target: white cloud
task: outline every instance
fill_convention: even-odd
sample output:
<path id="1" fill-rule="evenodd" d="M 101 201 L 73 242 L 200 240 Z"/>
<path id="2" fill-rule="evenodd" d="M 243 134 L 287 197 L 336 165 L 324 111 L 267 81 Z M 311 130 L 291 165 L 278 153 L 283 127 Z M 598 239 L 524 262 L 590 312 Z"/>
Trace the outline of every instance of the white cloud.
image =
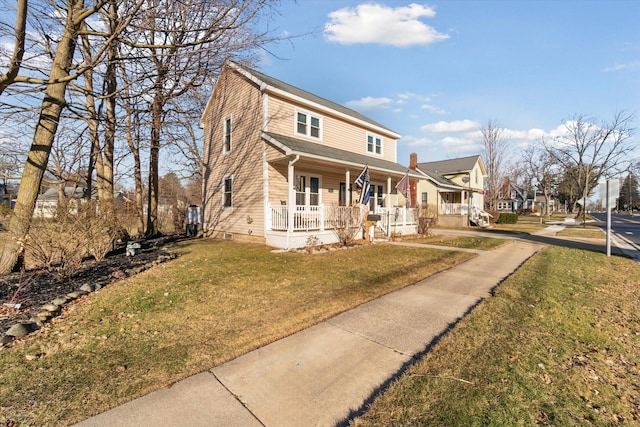
<path id="1" fill-rule="evenodd" d="M 433 146 L 433 141 L 427 138 L 422 138 L 410 136 L 403 136 L 399 141 L 400 144 L 406 145 L 410 147 L 428 147 Z"/>
<path id="2" fill-rule="evenodd" d="M 478 141 L 472 138 L 458 137 L 445 137 L 440 141 L 441 145 L 450 150 L 461 151 L 470 151 L 477 150 L 481 147 Z"/>
<path id="3" fill-rule="evenodd" d="M 640 61 L 634 61 L 628 63 L 618 64 L 608 67 L 604 68 L 603 71 L 606 72 L 630 71 L 640 70 Z"/>
<path id="4" fill-rule="evenodd" d="M 428 104 L 423 104 L 420 108 L 424 110 L 427 110 L 435 114 L 443 115 L 448 113 L 446 111 L 438 107 Z"/>
<path id="5" fill-rule="evenodd" d="M 347 107 L 358 111 L 366 111 L 371 110 L 388 108 L 393 102 L 391 99 L 384 97 L 376 98 L 368 96 L 359 100 L 347 101 L 345 104 Z"/>
<path id="6" fill-rule="evenodd" d="M 428 45 L 448 39 L 449 35 L 440 33 L 433 28 L 423 23 L 419 18 L 431 18 L 435 16 L 435 10 L 429 6 L 415 4 L 394 8 L 374 3 L 360 4 L 354 8 L 345 8 L 334 11 L 329 14 L 330 21 L 326 24 L 324 29 L 325 37 L 330 41 L 348 45 L 353 44 L 374 43 L 402 47 L 407 47 L 417 45 Z"/>
<path id="7" fill-rule="evenodd" d="M 505 130 L 505 136 L 510 139 L 516 140 L 527 141 L 536 141 L 549 136 L 549 133 L 541 129 L 534 128 L 527 130 L 521 131 Z"/>
<path id="8" fill-rule="evenodd" d="M 476 130 L 480 127 L 480 123 L 476 121 L 469 120 L 465 120 L 449 121 L 451 122 L 442 121 L 422 126 L 421 130 L 434 133 L 453 133 L 468 132 Z"/>

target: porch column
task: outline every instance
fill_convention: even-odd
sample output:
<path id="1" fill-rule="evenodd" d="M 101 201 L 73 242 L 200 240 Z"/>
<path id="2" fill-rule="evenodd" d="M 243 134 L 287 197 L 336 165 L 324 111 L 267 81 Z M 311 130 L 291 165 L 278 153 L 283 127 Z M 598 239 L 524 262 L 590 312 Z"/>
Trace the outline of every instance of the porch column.
<path id="1" fill-rule="evenodd" d="M 386 203 L 386 209 L 387 213 L 386 218 L 387 223 L 386 224 L 386 236 L 390 238 L 391 232 L 390 222 L 391 208 L 392 204 L 391 203 L 391 178 L 389 175 L 387 178 L 387 183 L 386 188 L 387 186 Z"/>
<path id="2" fill-rule="evenodd" d="M 295 202 L 295 173 L 294 164 L 300 159 L 298 154 L 294 159 L 290 160 L 288 166 L 288 175 L 287 179 L 288 183 L 288 198 L 287 207 L 288 211 L 287 220 L 287 248 L 285 249 L 290 249 L 290 236 L 293 232 L 294 228 Z"/>
<path id="3" fill-rule="evenodd" d="M 351 202 L 350 181 L 350 171 L 347 167 L 347 169 L 345 173 L 345 182 L 346 180 L 345 187 L 345 202 L 346 206 L 351 206 Z"/>

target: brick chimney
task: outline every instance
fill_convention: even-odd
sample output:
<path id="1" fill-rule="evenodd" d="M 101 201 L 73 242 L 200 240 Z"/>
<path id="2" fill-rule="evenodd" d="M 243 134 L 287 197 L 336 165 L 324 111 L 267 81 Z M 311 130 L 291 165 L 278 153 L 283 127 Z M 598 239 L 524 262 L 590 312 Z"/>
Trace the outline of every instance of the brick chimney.
<path id="1" fill-rule="evenodd" d="M 413 152 L 411 153 L 410 154 L 410 158 L 409 169 L 414 170 L 414 171 L 417 170 L 418 157 L 417 153 Z"/>

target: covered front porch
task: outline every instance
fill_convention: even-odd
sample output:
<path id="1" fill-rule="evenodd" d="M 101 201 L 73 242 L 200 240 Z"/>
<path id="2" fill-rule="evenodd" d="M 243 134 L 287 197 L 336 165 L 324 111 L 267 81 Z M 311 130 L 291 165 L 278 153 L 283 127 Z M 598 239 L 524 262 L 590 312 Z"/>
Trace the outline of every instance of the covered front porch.
<path id="1" fill-rule="evenodd" d="M 416 210 L 404 208 L 404 197 L 398 197 L 396 186 L 408 171 L 405 166 L 384 159 L 311 143 L 275 134 L 263 134 L 264 138 L 273 149 L 266 152 L 268 173 L 265 188 L 267 192 L 264 209 L 264 233 L 267 244 L 284 249 L 342 242 L 345 231 L 354 235 L 353 239 L 363 238 L 365 222 L 370 215 L 380 215 L 380 220 L 375 222 L 376 228 L 387 236 L 396 231 L 411 235 L 417 232 Z M 354 183 L 366 166 L 369 180 L 368 192 L 363 204 L 362 188 Z M 421 175 L 413 174 L 413 178 Z"/>
<path id="2" fill-rule="evenodd" d="M 373 215 L 378 216 L 379 220 L 372 222 L 377 231 L 389 238 L 394 233 L 400 233 L 404 235 L 417 233 L 418 221 L 418 210 L 404 207 L 395 207 L 391 208 L 377 207 L 372 211 L 365 205 L 343 206 L 327 205 L 309 206 L 294 206 L 293 210 L 286 205 L 269 205 L 267 221 L 267 244 L 277 247 L 291 248 L 336 243 L 340 241 L 345 232 L 352 233 L 355 239 L 364 238 L 366 220 Z M 371 236 L 374 230 L 369 230 Z"/>

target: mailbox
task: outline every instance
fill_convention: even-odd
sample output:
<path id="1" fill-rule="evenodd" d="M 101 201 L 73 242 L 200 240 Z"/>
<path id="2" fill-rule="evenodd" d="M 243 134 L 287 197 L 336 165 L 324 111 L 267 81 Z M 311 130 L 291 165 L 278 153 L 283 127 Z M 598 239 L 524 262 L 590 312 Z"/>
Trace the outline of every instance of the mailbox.
<path id="1" fill-rule="evenodd" d="M 381 216 L 379 215 L 367 215 L 366 221 L 379 221 L 381 220 Z"/>

